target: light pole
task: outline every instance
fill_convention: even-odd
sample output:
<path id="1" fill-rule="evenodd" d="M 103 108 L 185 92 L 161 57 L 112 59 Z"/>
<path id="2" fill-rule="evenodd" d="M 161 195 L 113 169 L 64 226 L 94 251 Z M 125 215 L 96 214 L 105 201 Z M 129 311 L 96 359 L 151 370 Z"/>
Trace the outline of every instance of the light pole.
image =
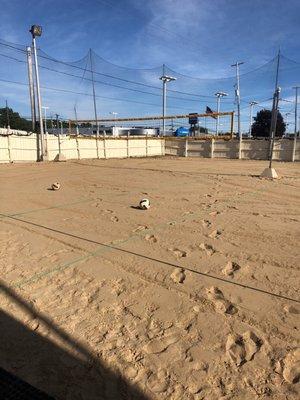
<path id="1" fill-rule="evenodd" d="M 38 25 L 33 25 L 30 30 L 30 32 L 32 35 L 32 43 L 34 55 L 35 73 L 36 84 L 37 96 L 38 107 L 40 135 L 41 151 L 41 155 L 40 159 L 43 160 L 45 155 L 44 138 L 43 120 L 42 115 L 42 106 L 40 90 L 39 72 L 37 55 L 36 42 L 35 38 L 41 36 L 42 34 L 42 27 Z"/>
<path id="2" fill-rule="evenodd" d="M 295 121 L 294 134 L 293 151 L 292 160 L 294 163 L 295 159 L 296 150 L 297 138 L 297 123 L 298 117 L 297 119 L 298 103 L 298 90 L 300 87 L 300 86 L 296 86 L 292 88 L 295 89 L 295 107 L 294 111 Z"/>
<path id="3" fill-rule="evenodd" d="M 163 84 L 163 110 L 162 108 L 163 114 L 163 136 L 165 133 L 165 125 L 166 107 L 166 94 L 167 83 L 173 81 L 177 80 L 176 79 L 175 77 L 168 76 L 164 74 L 158 79 L 162 80 Z"/>
<path id="4" fill-rule="evenodd" d="M 237 105 L 238 123 L 238 133 L 240 141 L 241 143 L 242 137 L 241 130 L 240 111 L 240 85 L 239 66 L 245 63 L 243 62 L 236 62 L 236 63 L 231 65 L 231 67 L 235 67 L 236 69 L 236 87 L 235 94 Z"/>
<path id="5" fill-rule="evenodd" d="M 32 51 L 31 47 L 27 47 L 27 58 L 28 74 L 29 90 L 30 100 L 31 110 L 32 126 L 32 130 L 34 133 L 36 126 L 36 111 L 35 100 L 34 85 L 33 78 L 32 57 Z"/>
<path id="6" fill-rule="evenodd" d="M 252 127 L 253 111 L 253 107 L 259 103 L 256 101 L 251 101 L 249 104 L 250 108 L 249 113 L 249 137 L 253 136 L 252 135 Z"/>
<path id="7" fill-rule="evenodd" d="M 75 118 L 76 120 L 76 134 L 77 136 L 79 135 L 79 131 L 78 120 L 77 113 L 76 104 L 74 107 Z"/>
<path id="8" fill-rule="evenodd" d="M 42 109 L 44 109 L 44 132 L 47 133 L 47 121 L 46 110 L 50 108 L 46 106 L 42 106 Z"/>
<path id="9" fill-rule="evenodd" d="M 115 124 L 116 116 L 119 114 L 117 112 L 111 112 L 108 114 L 113 115 L 114 125 L 115 128 Z"/>
<path id="10" fill-rule="evenodd" d="M 217 113 L 219 114 L 220 110 L 220 106 L 221 98 L 224 97 L 228 96 L 228 94 L 224 92 L 217 92 L 218 93 L 215 93 L 216 98 L 217 96 Z M 218 116 L 217 114 L 216 125 L 216 136 L 218 135 L 219 127 L 219 115 Z"/>

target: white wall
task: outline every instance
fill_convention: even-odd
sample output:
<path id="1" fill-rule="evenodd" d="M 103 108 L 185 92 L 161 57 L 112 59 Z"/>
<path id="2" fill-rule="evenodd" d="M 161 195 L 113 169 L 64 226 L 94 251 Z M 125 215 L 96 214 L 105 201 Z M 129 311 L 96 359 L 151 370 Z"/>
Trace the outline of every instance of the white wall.
<path id="1" fill-rule="evenodd" d="M 101 158 L 117 158 L 136 157 L 159 156 L 163 156 L 165 151 L 164 143 L 164 139 L 160 138 L 133 137 L 125 138 L 116 138 L 110 137 L 105 139 L 101 138 L 98 139 L 89 137 L 79 137 L 61 136 L 60 143 L 61 153 L 68 159 Z M 0 136 L 0 163 L 17 162 L 32 162 L 37 161 L 37 138 L 35 134 L 28 136 L 18 136 L 14 135 L 4 136 Z M 48 160 L 51 161 L 57 157 L 59 152 L 59 138 L 52 135 L 46 135 L 46 144 L 48 152 Z M 5 134 L 8 132 L 5 129 Z"/>
<path id="2" fill-rule="evenodd" d="M 193 157 L 216 158 L 228 158 L 230 159 L 239 158 L 239 140 L 201 140 L 190 138 L 166 138 L 165 147 L 165 151 L 166 155 L 172 155 Z M 242 159 L 256 159 L 267 160 L 269 151 L 269 140 L 243 140 L 240 154 Z M 294 140 L 284 139 L 276 140 L 274 146 L 273 159 L 280 161 L 292 161 L 294 149 Z M 297 140 L 295 151 L 295 161 L 300 161 L 300 140 Z"/>

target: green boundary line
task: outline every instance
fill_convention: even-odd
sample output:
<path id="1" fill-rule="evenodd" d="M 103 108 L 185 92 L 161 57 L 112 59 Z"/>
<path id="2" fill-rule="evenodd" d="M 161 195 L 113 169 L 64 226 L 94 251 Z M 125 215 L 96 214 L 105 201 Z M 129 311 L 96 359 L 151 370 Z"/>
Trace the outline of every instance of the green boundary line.
<path id="1" fill-rule="evenodd" d="M 95 199 L 86 199 L 84 200 L 77 201 L 75 202 L 67 203 L 55 206 L 52 206 L 44 208 L 38 209 L 34 209 L 26 211 L 16 213 L 12 214 L 0 214 L 0 219 L 3 219 L 18 216 L 29 214 L 36 212 L 45 211 L 53 209 L 61 208 L 66 207 L 77 204 L 79 204 L 87 202 L 96 201 Z"/>
<path id="2" fill-rule="evenodd" d="M 100 245 L 100 249 L 96 250 L 93 252 L 88 252 L 88 254 L 80 257 L 68 262 L 63 264 L 39 273 L 35 274 L 29 278 L 22 280 L 18 282 L 14 282 L 10 285 L 13 287 L 20 287 L 35 280 L 48 275 L 54 272 L 59 272 L 80 262 L 88 260 L 90 258 L 97 256 L 103 252 L 107 251 L 111 251 L 114 249 L 113 245 L 123 244 L 128 242 L 135 238 L 140 237 L 146 234 L 153 233 L 162 228 L 170 226 L 173 222 L 174 224 L 181 223 L 191 219 L 200 217 L 212 211 L 208 210 L 202 210 L 198 213 L 190 214 L 186 214 L 184 217 L 177 220 L 173 220 L 157 224 L 155 228 L 149 229 L 144 230 L 137 232 L 125 239 L 120 239 Z M 26 223 L 28 221 L 16 218 L 15 218 L 13 216 L 9 217 L 17 221 Z M 239 197 L 239 195 L 229 196 L 231 197 L 224 201 L 227 201 L 235 197 Z M 251 192 L 247 192 L 247 194 L 253 194 L 257 192 L 255 191 Z M 110 247 L 104 247 L 106 246 L 112 246 Z"/>

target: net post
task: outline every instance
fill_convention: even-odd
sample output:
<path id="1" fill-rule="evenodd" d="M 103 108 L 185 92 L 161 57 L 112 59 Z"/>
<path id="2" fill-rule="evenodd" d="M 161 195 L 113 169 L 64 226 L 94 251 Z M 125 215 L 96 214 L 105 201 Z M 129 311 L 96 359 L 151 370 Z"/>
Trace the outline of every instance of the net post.
<path id="1" fill-rule="evenodd" d="M 103 138 L 103 146 L 104 156 L 105 160 L 107 158 L 106 147 L 106 132 L 104 129 Z"/>
<path id="2" fill-rule="evenodd" d="M 129 158 L 129 130 L 127 133 L 127 158 Z"/>
<path id="3" fill-rule="evenodd" d="M 211 158 L 214 158 L 214 138 L 211 138 Z"/>
<path id="4" fill-rule="evenodd" d="M 188 155 L 188 137 L 186 137 L 185 140 L 184 156 L 185 157 L 189 156 Z"/>
<path id="5" fill-rule="evenodd" d="M 9 160 L 10 164 L 12 162 L 11 151 L 11 147 L 10 136 L 8 133 L 7 138 L 7 145 Z"/>
<path id="6" fill-rule="evenodd" d="M 234 112 L 231 112 L 231 116 L 230 121 L 231 119 L 230 126 L 230 138 L 233 139 L 233 135 L 234 119 Z"/>
<path id="7" fill-rule="evenodd" d="M 242 159 L 242 153 L 243 141 L 241 140 L 239 140 L 239 148 L 238 159 Z"/>
<path id="8" fill-rule="evenodd" d="M 77 157 L 79 161 L 80 159 L 80 153 L 79 142 L 78 135 L 76 135 L 75 141 L 76 139 L 76 143 Z"/>

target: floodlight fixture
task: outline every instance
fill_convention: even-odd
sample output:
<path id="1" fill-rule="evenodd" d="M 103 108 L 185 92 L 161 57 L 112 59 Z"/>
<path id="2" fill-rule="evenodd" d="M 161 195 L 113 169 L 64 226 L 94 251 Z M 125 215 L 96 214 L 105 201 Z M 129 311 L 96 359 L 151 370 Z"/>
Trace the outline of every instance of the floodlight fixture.
<path id="1" fill-rule="evenodd" d="M 177 80 L 177 78 L 171 76 L 165 75 L 161 76 L 160 78 L 158 78 L 164 82 L 168 82 Z"/>
<path id="2" fill-rule="evenodd" d="M 40 37 L 42 34 L 42 27 L 39 25 L 32 25 L 30 30 L 28 31 L 32 34 L 33 38 L 38 37 Z"/>
<path id="3" fill-rule="evenodd" d="M 223 97 L 228 96 L 228 94 L 224 92 L 217 92 L 216 91 L 215 96 L 219 97 Z"/>

